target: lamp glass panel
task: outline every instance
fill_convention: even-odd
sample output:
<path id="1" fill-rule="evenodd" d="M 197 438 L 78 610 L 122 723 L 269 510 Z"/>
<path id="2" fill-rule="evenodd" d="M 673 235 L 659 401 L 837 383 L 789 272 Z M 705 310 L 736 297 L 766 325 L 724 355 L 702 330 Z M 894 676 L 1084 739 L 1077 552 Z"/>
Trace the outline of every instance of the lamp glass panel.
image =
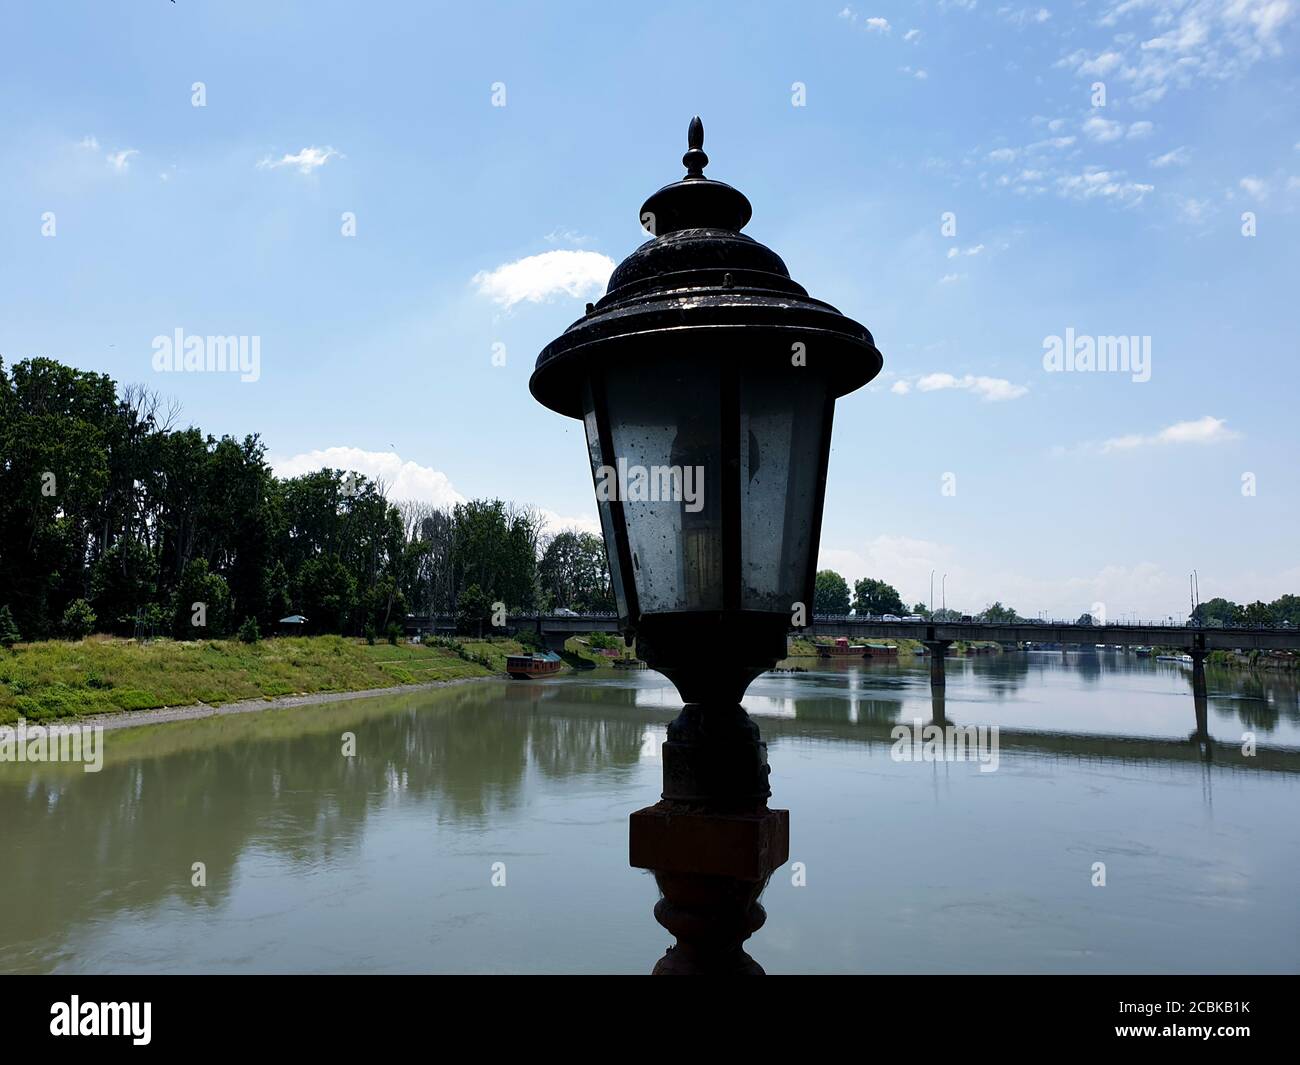
<path id="1" fill-rule="evenodd" d="M 810 553 L 818 548 L 811 541 L 818 502 L 819 469 L 827 393 L 826 384 L 801 367 L 787 370 L 759 369 L 742 373 L 740 389 L 741 521 L 741 599 L 742 609 L 788 613 L 809 594 L 806 585 Z"/>
<path id="2" fill-rule="evenodd" d="M 606 398 L 614 453 L 610 471 L 623 503 L 641 614 L 721 609 L 723 604 L 721 453 L 719 378 L 716 363 L 679 357 L 656 361 L 652 366 L 627 364 L 606 369 Z"/>
<path id="3" fill-rule="evenodd" d="M 607 560 L 616 607 L 620 619 L 626 622 L 629 616 L 626 592 L 624 586 L 619 553 L 609 498 L 602 499 L 598 492 L 597 499 L 598 513 L 606 550 Z M 604 464 L 599 439 L 598 426 L 590 384 L 584 387 L 584 426 L 586 433 L 589 457 L 594 478 L 598 478 L 600 469 Z"/>

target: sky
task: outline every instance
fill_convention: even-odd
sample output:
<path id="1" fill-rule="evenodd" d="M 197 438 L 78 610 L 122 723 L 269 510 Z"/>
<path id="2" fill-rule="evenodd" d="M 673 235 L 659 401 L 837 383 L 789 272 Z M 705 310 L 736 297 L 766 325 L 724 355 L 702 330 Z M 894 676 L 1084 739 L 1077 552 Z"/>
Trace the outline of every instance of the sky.
<path id="1" fill-rule="evenodd" d="M 872 330 L 886 363 L 877 381 L 838 402 L 819 561 L 849 578 L 883 577 L 910 603 L 932 601 L 974 613 L 996 599 L 1029 616 L 1176 617 L 1188 611 L 1188 573 L 1198 571 L 1201 598 L 1265 599 L 1300 590 L 1297 396 L 1300 287 L 1300 0 L 1131 0 L 1025 6 L 981 0 L 915 3 L 414 4 L 70 0 L 6 6 L 0 87 L 0 353 L 9 362 L 38 354 L 152 388 L 182 404 L 181 420 L 216 435 L 259 433 L 281 475 L 332 465 L 382 477 L 392 499 L 502 498 L 541 507 L 553 527 L 598 528 L 581 427 L 533 402 L 526 385 L 537 353 L 601 295 L 610 270 L 643 240 L 637 213 L 647 194 L 679 177 L 689 118 L 703 116 L 710 176 L 741 188 L 755 208 L 746 233 L 777 251 L 801 285 Z M 255 337 L 255 374 L 160 371 L 158 336 Z M 1104 371 L 1051 356 L 1119 335 L 1145 357 Z"/>

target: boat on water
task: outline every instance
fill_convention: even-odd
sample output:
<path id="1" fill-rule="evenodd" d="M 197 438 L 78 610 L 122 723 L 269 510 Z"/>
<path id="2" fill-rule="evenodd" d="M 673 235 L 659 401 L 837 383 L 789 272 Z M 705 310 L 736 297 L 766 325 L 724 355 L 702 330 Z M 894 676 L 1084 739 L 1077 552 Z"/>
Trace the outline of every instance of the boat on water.
<path id="1" fill-rule="evenodd" d="M 562 661 L 558 654 L 550 651 L 519 655 L 508 655 L 506 661 L 506 672 L 512 679 L 529 679 L 557 673 L 561 669 Z"/>
<path id="2" fill-rule="evenodd" d="M 869 657 L 886 657 L 898 655 L 898 645 L 866 643 L 864 653 Z"/>
<path id="3" fill-rule="evenodd" d="M 837 637 L 832 645 L 818 644 L 818 651 L 819 657 L 824 658 L 851 657 L 862 657 L 869 653 L 867 647 L 861 644 L 851 645 L 846 637 Z"/>
<path id="4" fill-rule="evenodd" d="M 1185 663 L 1191 663 L 1193 660 L 1191 655 L 1187 654 L 1179 654 L 1175 655 L 1156 655 L 1156 661 L 1163 661 Z"/>
<path id="5" fill-rule="evenodd" d="M 1136 655 L 1140 657 L 1148 657 L 1152 655 L 1152 647 L 1148 646 L 1136 646 L 1133 650 Z"/>

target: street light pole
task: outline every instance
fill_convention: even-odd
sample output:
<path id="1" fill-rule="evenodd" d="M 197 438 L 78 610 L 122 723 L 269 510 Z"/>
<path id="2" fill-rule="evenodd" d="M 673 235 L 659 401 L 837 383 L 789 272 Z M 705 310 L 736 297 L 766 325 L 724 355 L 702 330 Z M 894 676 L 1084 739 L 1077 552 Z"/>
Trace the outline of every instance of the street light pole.
<path id="1" fill-rule="evenodd" d="M 655 918 L 678 939 L 655 967 L 655 973 L 762 973 L 742 945 L 766 918 L 758 899 L 770 877 L 789 857 L 789 812 L 771 809 L 766 745 L 740 702 L 750 682 L 784 656 L 793 618 L 810 625 L 835 400 L 876 378 L 884 362 L 869 331 L 794 283 L 779 255 L 740 232 L 751 218 L 751 204 L 739 190 L 705 176 L 704 128 L 698 116 L 689 125 L 684 177 L 648 197 L 639 215 L 651 237 L 612 272 L 605 295 L 540 353 L 529 387 L 539 403 L 583 422 L 621 630 L 648 664 L 671 679 L 684 704 L 662 747 L 662 801 L 630 815 L 630 864 L 653 872 L 663 896 L 655 907 Z M 638 492 L 632 480 L 613 471 L 634 471 L 664 491 Z M 684 491 L 688 473 L 697 492 Z"/>

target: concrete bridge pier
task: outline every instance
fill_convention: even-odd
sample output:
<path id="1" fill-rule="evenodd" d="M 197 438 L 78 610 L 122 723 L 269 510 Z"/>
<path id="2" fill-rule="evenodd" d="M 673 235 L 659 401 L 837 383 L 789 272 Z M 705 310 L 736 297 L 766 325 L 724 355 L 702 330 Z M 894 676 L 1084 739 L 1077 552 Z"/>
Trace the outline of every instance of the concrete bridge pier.
<path id="1" fill-rule="evenodd" d="M 945 689 L 942 687 L 932 688 L 931 693 L 932 717 L 929 723 L 945 729 L 950 723 L 946 717 L 945 700 Z"/>
<path id="2" fill-rule="evenodd" d="M 952 641 L 946 640 L 924 640 L 923 643 L 927 650 L 930 661 L 930 683 L 932 691 L 946 689 L 945 665 L 944 660 L 947 651 Z"/>
<path id="3" fill-rule="evenodd" d="M 1192 677 L 1193 695 L 1204 699 L 1207 694 L 1204 662 L 1209 652 L 1201 648 L 1192 648 L 1188 651 L 1192 659 Z"/>
<path id="4" fill-rule="evenodd" d="M 1207 762 L 1211 759 L 1213 752 L 1213 741 L 1208 729 L 1208 697 L 1204 666 L 1204 661 L 1209 652 L 1205 649 L 1192 647 L 1188 652 L 1193 659 L 1192 684 L 1196 724 L 1196 729 L 1189 738 L 1198 746 Z"/>

